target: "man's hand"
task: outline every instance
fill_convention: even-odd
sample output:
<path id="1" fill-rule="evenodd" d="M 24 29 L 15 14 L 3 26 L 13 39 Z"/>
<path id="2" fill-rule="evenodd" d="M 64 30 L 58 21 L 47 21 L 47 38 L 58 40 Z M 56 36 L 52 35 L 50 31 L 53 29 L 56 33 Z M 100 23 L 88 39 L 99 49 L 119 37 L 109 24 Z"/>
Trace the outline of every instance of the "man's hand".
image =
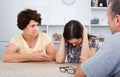
<path id="1" fill-rule="evenodd" d="M 76 69 L 75 76 L 76 77 L 86 77 L 82 71 L 80 67 L 80 65 L 78 65 Z"/>
<path id="2" fill-rule="evenodd" d="M 89 58 L 83 57 L 85 56 L 80 56 L 80 63 L 82 63 L 88 59 Z"/>

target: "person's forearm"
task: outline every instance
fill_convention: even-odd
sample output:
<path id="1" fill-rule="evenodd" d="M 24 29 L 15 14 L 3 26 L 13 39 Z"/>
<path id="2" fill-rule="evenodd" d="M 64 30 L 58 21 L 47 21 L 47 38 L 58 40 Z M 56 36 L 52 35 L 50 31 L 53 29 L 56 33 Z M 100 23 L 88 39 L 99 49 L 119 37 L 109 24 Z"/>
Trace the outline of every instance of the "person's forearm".
<path id="1" fill-rule="evenodd" d="M 79 64 L 76 69 L 75 76 L 76 77 L 86 77 Z"/>
<path id="2" fill-rule="evenodd" d="M 51 54 L 47 55 L 49 56 L 49 61 L 55 61 L 55 57 L 56 53 Z"/>
<path id="3" fill-rule="evenodd" d="M 21 54 L 16 53 L 12 54 L 7 54 L 3 55 L 3 62 L 18 62 L 31 61 L 30 59 L 30 55 L 28 54 Z"/>
<path id="4" fill-rule="evenodd" d="M 89 52 L 90 51 L 89 47 L 88 36 L 87 31 L 84 31 L 83 38 L 82 47 L 81 56 L 83 56 L 87 58 L 89 58 L 90 57 Z M 86 29 L 85 28 L 85 30 L 86 30 Z"/>
<path id="5" fill-rule="evenodd" d="M 88 38 L 87 36 L 83 36 L 83 40 L 82 47 L 82 51 L 81 55 L 83 55 L 87 57 L 88 56 L 89 56 L 88 52 L 90 51 L 89 47 Z"/>
<path id="6" fill-rule="evenodd" d="M 65 41 L 63 37 L 62 38 L 62 39 L 56 53 L 56 57 L 55 55 L 56 58 L 56 62 L 59 63 L 63 63 L 65 59 L 66 55 L 65 48 Z"/>

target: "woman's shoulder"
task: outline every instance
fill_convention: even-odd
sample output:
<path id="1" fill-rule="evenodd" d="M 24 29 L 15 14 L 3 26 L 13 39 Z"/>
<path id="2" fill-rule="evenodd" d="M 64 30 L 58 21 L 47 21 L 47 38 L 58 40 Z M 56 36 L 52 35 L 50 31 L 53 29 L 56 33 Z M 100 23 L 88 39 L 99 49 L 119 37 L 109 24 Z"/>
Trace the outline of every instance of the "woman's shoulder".
<path id="1" fill-rule="evenodd" d="M 14 36 L 11 40 L 18 40 L 22 38 L 22 35 L 18 35 Z"/>
<path id="2" fill-rule="evenodd" d="M 10 43 L 12 43 L 16 45 L 18 47 L 21 42 L 22 38 L 22 35 L 16 35 L 18 36 L 14 36 L 10 41 Z"/>

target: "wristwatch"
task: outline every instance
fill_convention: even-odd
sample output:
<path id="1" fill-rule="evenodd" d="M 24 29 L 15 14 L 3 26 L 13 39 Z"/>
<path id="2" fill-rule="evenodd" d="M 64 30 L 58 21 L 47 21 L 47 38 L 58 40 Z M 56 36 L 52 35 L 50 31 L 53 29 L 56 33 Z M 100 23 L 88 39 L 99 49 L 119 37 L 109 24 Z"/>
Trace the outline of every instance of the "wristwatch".
<path id="1" fill-rule="evenodd" d="M 63 4 L 64 3 L 66 5 L 72 5 L 77 1 L 75 0 L 61 0 Z"/>

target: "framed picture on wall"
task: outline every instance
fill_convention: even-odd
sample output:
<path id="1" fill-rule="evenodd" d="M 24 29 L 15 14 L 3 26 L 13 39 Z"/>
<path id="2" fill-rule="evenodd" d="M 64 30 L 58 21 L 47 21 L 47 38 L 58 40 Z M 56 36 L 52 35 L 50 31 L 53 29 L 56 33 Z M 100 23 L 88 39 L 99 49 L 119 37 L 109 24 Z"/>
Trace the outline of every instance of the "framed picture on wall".
<path id="1" fill-rule="evenodd" d="M 109 0 L 91 0 L 91 7 L 107 7 L 107 6 L 109 2 Z"/>
<path id="2" fill-rule="evenodd" d="M 91 7 L 97 7 L 98 5 L 98 0 L 91 0 Z"/>
<path id="3" fill-rule="evenodd" d="M 107 7 L 107 0 L 98 0 L 98 7 Z"/>

